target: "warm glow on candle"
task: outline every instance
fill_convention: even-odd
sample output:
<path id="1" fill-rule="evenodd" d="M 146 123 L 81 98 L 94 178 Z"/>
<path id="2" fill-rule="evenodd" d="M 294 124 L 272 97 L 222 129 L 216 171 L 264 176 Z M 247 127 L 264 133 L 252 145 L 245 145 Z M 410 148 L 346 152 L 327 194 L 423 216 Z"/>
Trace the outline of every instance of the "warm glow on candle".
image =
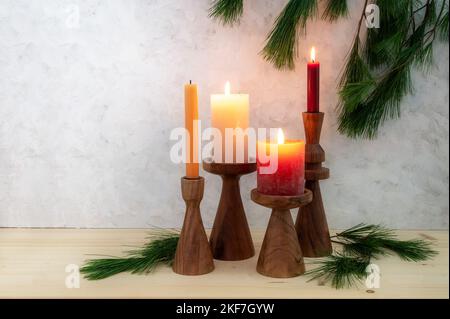
<path id="1" fill-rule="evenodd" d="M 311 61 L 314 62 L 316 61 L 316 52 L 315 47 L 312 47 L 311 50 Z"/>
<path id="2" fill-rule="evenodd" d="M 257 179 L 257 188 L 259 193 L 271 195 L 294 196 L 304 193 L 305 163 L 305 141 L 285 139 L 283 132 L 280 128 L 278 131 L 278 144 L 273 143 L 276 141 L 259 141 L 257 147 L 257 166 L 258 170 Z M 275 168 L 269 172 L 270 167 Z M 267 157 L 270 153 L 268 162 Z"/>
<path id="3" fill-rule="evenodd" d="M 227 81 L 225 85 L 225 95 L 227 95 L 227 96 L 231 94 L 231 86 L 229 81 Z"/>
<path id="4" fill-rule="evenodd" d="M 232 94 L 231 89 L 230 82 L 226 82 L 224 90 L 224 94 L 215 94 L 211 95 L 211 123 L 212 127 L 219 130 L 221 134 L 221 138 L 214 138 L 214 160 L 219 163 L 225 163 L 225 161 L 235 163 L 243 163 L 247 161 L 248 149 L 248 138 L 244 135 L 244 142 L 245 146 L 241 148 L 240 141 L 235 136 L 235 132 L 233 131 L 233 139 L 226 139 L 227 133 L 227 129 L 233 130 L 237 128 L 241 128 L 244 132 L 249 126 L 249 94 Z M 242 154 L 244 154 L 244 159 L 242 159 Z"/>
<path id="5" fill-rule="evenodd" d="M 311 60 L 307 66 L 307 112 L 314 113 L 320 112 L 320 106 L 319 108 L 320 100 L 320 64 L 317 60 L 316 55 L 316 51 L 315 47 L 311 47 Z"/>
<path id="6" fill-rule="evenodd" d="M 278 132 L 278 144 L 284 144 L 285 142 L 285 137 L 282 129 L 279 129 Z"/>

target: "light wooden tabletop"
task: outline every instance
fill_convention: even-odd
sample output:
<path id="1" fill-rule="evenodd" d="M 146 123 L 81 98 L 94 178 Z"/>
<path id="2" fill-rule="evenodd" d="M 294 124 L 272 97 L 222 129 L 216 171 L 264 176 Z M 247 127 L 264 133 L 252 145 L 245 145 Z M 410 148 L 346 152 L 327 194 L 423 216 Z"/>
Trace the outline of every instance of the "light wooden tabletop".
<path id="1" fill-rule="evenodd" d="M 187 277 L 174 274 L 169 267 L 161 267 L 155 273 L 145 276 L 122 274 L 106 280 L 91 282 L 81 279 L 79 288 L 66 288 L 67 276 L 74 273 L 67 273 L 65 268 L 69 265 L 81 266 L 84 260 L 98 254 L 120 256 L 122 251 L 142 245 L 151 230 L 87 230 L 65 229 L 0 229 L 0 298 L 445 298 L 449 298 L 448 231 L 398 231 L 399 236 L 404 239 L 425 238 L 434 241 L 440 254 L 432 261 L 417 263 L 404 262 L 395 257 L 389 257 L 376 261 L 381 271 L 381 287 L 377 289 L 368 289 L 363 285 L 358 288 L 339 290 L 313 282 L 308 282 L 305 276 L 291 279 L 277 279 L 265 277 L 255 271 L 257 256 L 245 261 L 237 262 L 229 262 L 215 261 L 216 269 L 210 274 L 198 277 Z M 263 231 L 254 231 L 253 236 L 258 254 L 263 235 Z M 311 267 L 312 259 L 306 259 L 307 269 Z"/>

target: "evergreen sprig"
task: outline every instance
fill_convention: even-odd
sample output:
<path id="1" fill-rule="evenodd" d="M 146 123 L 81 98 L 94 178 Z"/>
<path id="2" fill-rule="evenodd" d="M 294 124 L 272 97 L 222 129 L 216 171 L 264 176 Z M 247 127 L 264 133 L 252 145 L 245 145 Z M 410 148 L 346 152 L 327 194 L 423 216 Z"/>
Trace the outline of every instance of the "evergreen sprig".
<path id="1" fill-rule="evenodd" d="M 357 33 L 339 85 L 338 122 L 338 132 L 352 138 L 365 138 L 372 139 L 376 137 L 380 127 L 388 120 L 400 117 L 400 105 L 404 97 L 411 92 L 413 87 L 410 75 L 412 67 L 418 66 L 426 71 L 433 63 L 433 46 L 436 39 L 449 42 L 449 8 L 447 0 L 371 0 L 370 3 L 376 4 L 380 10 L 380 28 L 368 28 L 363 33 L 366 17 L 366 10 L 369 0 L 365 0 L 357 29 Z M 263 57 L 277 68 L 291 70 L 295 68 L 295 61 L 299 36 L 305 33 L 307 21 L 317 15 L 317 0 L 290 0 L 277 18 L 261 53 Z M 243 11 L 243 0 L 215 0 L 209 16 L 222 20 L 223 24 L 233 24 L 239 20 Z M 331 22 L 348 15 L 348 0 L 326 0 L 326 5 L 321 17 Z"/>
<path id="2" fill-rule="evenodd" d="M 311 280 L 319 279 L 325 282 L 330 282 L 333 287 L 339 289 L 356 285 L 368 275 L 367 268 L 371 263 L 373 259 L 377 259 L 383 256 L 394 254 L 406 261 L 417 262 L 431 259 L 437 255 L 437 251 L 434 250 L 431 242 L 418 239 L 408 240 L 399 240 L 394 231 L 379 225 L 372 225 L 360 224 L 337 234 L 331 238 L 334 243 L 342 246 L 342 252 L 336 252 L 332 255 L 316 262 L 319 266 L 305 274 L 311 276 Z"/>
<path id="3" fill-rule="evenodd" d="M 317 10 L 317 0 L 290 0 L 276 20 L 275 24 L 268 37 L 267 42 L 262 52 L 263 57 L 268 61 L 270 61 L 277 69 L 294 69 L 295 65 L 295 58 L 297 55 L 297 44 L 298 34 L 305 32 L 306 23 L 308 19 L 316 14 Z"/>
<path id="4" fill-rule="evenodd" d="M 370 264 L 372 259 L 381 257 L 390 254 L 396 254 L 402 259 L 408 261 L 424 261 L 432 258 L 438 253 L 433 250 L 430 242 L 417 239 L 402 241 L 397 239 L 394 231 L 378 225 L 370 225 L 360 224 L 331 237 L 333 242 L 343 246 L 342 252 L 336 252 L 331 256 L 322 259 L 314 263 L 320 265 L 314 269 L 309 271 L 307 275 L 311 276 L 311 280 L 319 279 L 325 282 L 331 282 L 332 286 L 338 289 L 356 285 L 367 276 L 367 268 Z M 147 274 L 151 272 L 159 265 L 172 265 L 179 239 L 179 231 L 161 231 L 149 237 L 149 241 L 141 248 L 127 252 L 125 257 L 119 257 L 95 259 L 88 260 L 80 271 L 87 280 L 101 280 L 125 272 L 136 274 Z"/>
<path id="5" fill-rule="evenodd" d="M 367 276 L 366 270 L 370 263 L 367 258 L 356 257 L 342 253 L 335 253 L 335 254 L 314 263 L 321 265 L 316 268 L 307 272 L 306 275 L 311 276 L 310 281 L 319 279 L 325 283 L 330 282 L 333 288 L 339 289 L 351 287 L 356 285 Z"/>
<path id="6" fill-rule="evenodd" d="M 212 5 L 209 12 L 209 16 L 216 19 L 220 20 L 225 25 L 233 25 L 239 21 L 243 13 L 243 0 L 215 0 Z"/>
<path id="7" fill-rule="evenodd" d="M 419 1 L 415 0 L 376 0 L 376 4 L 380 7 L 380 29 L 368 29 L 365 41 L 361 40 L 360 35 L 365 15 L 365 7 L 362 13 L 355 41 L 340 82 L 340 101 L 338 105 L 339 119 L 338 131 L 352 138 L 375 138 L 381 125 L 387 120 L 400 117 L 400 111 L 401 102 L 404 96 L 412 92 L 413 86 L 410 74 L 413 66 L 418 66 L 426 70 L 433 62 L 433 47 L 436 37 L 441 38 L 448 34 L 448 9 L 447 0 L 443 0 L 439 8 L 436 0 Z M 364 42 L 364 48 L 360 48 L 360 42 Z"/>
<path id="8" fill-rule="evenodd" d="M 125 257 L 105 258 L 88 260 L 80 270 L 86 279 L 91 280 L 101 280 L 118 274 L 124 272 L 129 272 L 133 274 L 145 274 L 154 270 L 157 266 L 162 264 L 171 265 L 173 261 L 179 238 L 179 233 L 175 232 L 162 231 L 149 237 L 150 241 L 140 249 L 127 252 Z"/>
<path id="9" fill-rule="evenodd" d="M 446 13 L 445 11 L 442 17 L 439 21 L 438 23 L 438 27 L 439 37 L 441 41 L 445 41 L 448 42 L 449 40 L 449 15 L 448 6 Z"/>
<path id="10" fill-rule="evenodd" d="M 326 7 L 322 15 L 322 19 L 327 20 L 331 22 L 335 22 L 336 21 L 341 17 L 347 17 L 348 15 L 348 7 L 347 0 L 328 0 L 327 3 Z"/>
<path id="11" fill-rule="evenodd" d="M 364 257 L 376 258 L 382 256 L 390 254 L 395 254 L 404 260 L 417 262 L 427 260 L 436 256 L 437 252 L 433 250 L 430 242 L 416 239 L 412 240 L 398 240 L 395 232 L 380 225 L 370 225 L 360 224 L 338 234 L 333 237 L 338 239 L 340 244 L 343 245 L 344 252 L 355 255 L 355 254 Z"/>

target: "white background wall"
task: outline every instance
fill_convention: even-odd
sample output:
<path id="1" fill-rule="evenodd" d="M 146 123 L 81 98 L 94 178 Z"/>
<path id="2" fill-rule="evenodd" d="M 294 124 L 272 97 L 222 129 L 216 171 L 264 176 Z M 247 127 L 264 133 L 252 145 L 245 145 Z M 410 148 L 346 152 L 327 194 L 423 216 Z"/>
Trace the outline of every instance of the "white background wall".
<path id="1" fill-rule="evenodd" d="M 334 24 L 317 21 L 308 24 L 308 36 L 300 41 L 298 65 L 296 72 L 280 72 L 257 56 L 275 17 L 287 1 L 245 0 L 245 15 L 239 28 L 224 28 L 207 18 L 208 0 L 0 0 L 0 227 L 120 227 L 181 226 L 184 208 L 179 193 L 179 179 L 183 173 L 183 167 L 169 162 L 170 130 L 183 124 L 183 84 L 191 78 L 200 85 L 200 118 L 209 124 L 209 94 L 222 91 L 226 79 L 231 81 L 235 90 L 251 94 L 251 124 L 256 127 L 284 127 L 289 137 L 304 137 L 299 113 L 305 109 L 306 91 L 306 59 L 311 46 L 316 45 L 322 66 L 322 109 L 327 113 L 322 144 L 327 153 L 327 166 L 331 168 L 332 178 L 323 183 L 323 194 L 331 227 L 347 227 L 361 222 L 380 223 L 399 228 L 448 228 L 449 196 L 449 92 L 448 45 L 438 45 L 435 50 L 436 67 L 427 75 L 414 71 L 415 94 L 404 99 L 401 120 L 388 122 L 375 141 L 353 141 L 337 133 L 335 112 L 337 79 L 352 41 L 363 1 L 351 1 L 351 18 Z M 249 201 L 249 192 L 256 182 L 253 175 L 242 179 L 242 192 L 250 223 L 254 227 L 264 227 L 270 213 Z M 219 178 L 205 174 L 207 187 L 202 209 L 206 227 L 212 226 L 220 189 Z M 79 24 L 72 18 L 79 7 Z"/>

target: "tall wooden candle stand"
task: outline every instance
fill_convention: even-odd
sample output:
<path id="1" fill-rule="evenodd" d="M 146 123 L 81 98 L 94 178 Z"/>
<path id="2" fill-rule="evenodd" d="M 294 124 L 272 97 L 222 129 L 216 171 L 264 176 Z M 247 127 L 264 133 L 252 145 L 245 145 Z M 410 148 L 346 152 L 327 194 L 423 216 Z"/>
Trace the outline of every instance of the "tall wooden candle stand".
<path id="1" fill-rule="evenodd" d="M 292 216 L 290 210 L 296 208 L 306 205 L 312 201 L 312 192 L 306 189 L 304 194 L 297 196 L 278 196 L 261 194 L 255 188 L 251 194 L 252 200 L 258 204 L 272 209 L 271 215 L 259 256 L 257 267 L 257 271 L 263 275 L 276 278 L 286 278 L 295 277 L 303 274 L 305 270 L 302 251 L 298 239 Z"/>
<path id="2" fill-rule="evenodd" d="M 251 235 L 244 209 L 241 197 L 239 182 L 241 176 L 252 173 L 256 171 L 256 163 L 215 163 L 210 159 L 206 159 L 203 163 L 203 169 L 211 174 L 220 175 L 222 179 L 222 190 L 218 207 L 210 238 L 210 245 L 214 258 L 219 260 L 234 261 L 242 260 L 250 258 L 254 256 L 255 252 Z"/>
<path id="3" fill-rule="evenodd" d="M 305 257 L 323 257 L 332 254 L 332 246 L 326 217 L 321 194 L 319 181 L 324 180 L 329 178 L 329 169 L 321 166 L 325 159 L 325 153 L 320 144 L 320 138 L 324 117 L 324 113 L 312 113 L 306 112 L 302 114 L 305 131 L 306 143 L 306 149 L 305 160 L 306 164 L 305 171 L 305 187 L 313 192 L 313 199 L 311 203 L 299 209 L 299 211 L 296 222 L 296 227 L 300 244 Z"/>
<path id="4" fill-rule="evenodd" d="M 176 251 L 173 266 L 173 272 L 183 275 L 202 275 L 213 271 L 214 267 L 213 259 L 211 251 L 203 224 L 200 212 L 200 203 L 203 197 L 204 189 L 204 178 L 200 177 L 195 179 L 191 179 L 184 177 L 181 181 L 182 196 L 186 204 L 186 212 L 184 221 Z"/>

